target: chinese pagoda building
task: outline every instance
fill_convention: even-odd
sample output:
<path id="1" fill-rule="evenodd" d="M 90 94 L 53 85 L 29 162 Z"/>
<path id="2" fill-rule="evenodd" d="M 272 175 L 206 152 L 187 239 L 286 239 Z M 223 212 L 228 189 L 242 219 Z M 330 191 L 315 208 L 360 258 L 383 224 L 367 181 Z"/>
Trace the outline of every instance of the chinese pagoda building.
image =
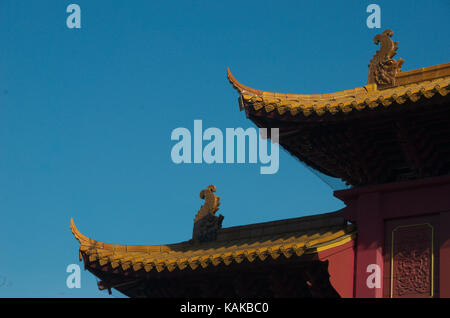
<path id="1" fill-rule="evenodd" d="M 312 95 L 272 93 L 250 88 L 238 82 L 228 69 L 228 79 L 239 94 L 239 105 L 249 119 L 262 128 L 279 128 L 279 144 L 305 164 L 323 174 L 343 180 L 351 188 L 333 192 L 347 206 L 340 211 L 312 216 L 226 228 L 221 227 L 223 216 L 216 214 L 220 203 L 215 186 L 209 186 L 199 194 L 206 201 L 195 217 L 192 239 L 177 244 L 142 246 L 109 244 L 93 240 L 81 234 L 71 220 L 72 232 L 80 243 L 80 258 L 84 260 L 85 268 L 100 279 L 99 289 L 115 289 L 130 297 L 360 297 L 370 298 L 393 297 L 450 297 L 450 94 L 450 63 L 401 72 L 402 59 L 394 60 L 398 44 L 391 39 L 394 32 L 387 30 L 373 38 L 380 47 L 369 64 L 368 85 L 335 93 Z"/>

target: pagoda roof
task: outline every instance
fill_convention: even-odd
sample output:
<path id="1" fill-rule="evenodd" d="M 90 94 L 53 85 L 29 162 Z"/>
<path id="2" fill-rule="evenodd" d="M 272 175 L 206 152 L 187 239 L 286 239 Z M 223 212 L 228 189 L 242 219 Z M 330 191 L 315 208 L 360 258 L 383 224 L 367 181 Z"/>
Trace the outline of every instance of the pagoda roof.
<path id="1" fill-rule="evenodd" d="M 375 82 L 361 87 L 327 94 L 289 94 L 268 92 L 251 88 L 240 83 L 227 68 L 227 76 L 230 82 L 240 95 L 239 102 L 240 108 L 249 111 L 258 111 L 262 110 L 267 114 L 275 112 L 278 116 L 295 116 L 299 117 L 320 116 L 327 114 L 333 115 L 346 114 L 352 112 L 367 111 L 386 108 L 394 104 L 403 104 L 407 101 L 416 102 L 422 99 L 429 99 L 437 94 L 443 96 L 447 95 L 450 89 L 450 63 L 442 64 L 399 73 L 395 77 L 395 86 L 380 89 Z"/>
<path id="2" fill-rule="evenodd" d="M 239 94 L 239 105 L 241 110 L 245 110 L 246 116 L 261 128 L 278 129 L 278 143 L 291 154 L 310 167 L 326 175 L 343 180 L 347 185 L 362 186 L 403 181 L 450 174 L 450 109 L 449 105 L 450 77 L 450 63 L 446 63 L 402 72 L 403 59 L 394 60 L 399 43 L 392 40 L 393 32 L 389 29 L 374 37 L 374 43 L 381 46 L 370 61 L 367 85 L 338 92 L 322 94 L 287 94 L 262 91 L 243 85 L 227 70 L 227 78 Z"/>
<path id="3" fill-rule="evenodd" d="M 354 226 L 346 222 L 339 211 L 336 212 L 312 216 L 219 229 L 215 240 L 201 243 L 190 240 L 175 244 L 157 245 L 132 245 L 110 244 L 91 239 L 81 233 L 75 225 L 72 219 L 70 227 L 74 236 L 80 243 L 79 253 L 87 268 L 95 268 L 104 271 L 117 273 L 130 272 L 138 272 L 145 273 L 152 272 L 194 270 L 223 264 L 227 266 L 233 263 L 240 263 L 245 260 L 252 262 L 256 259 L 263 261 L 267 259 L 276 259 L 281 256 L 288 258 L 294 255 L 312 254 L 344 244 L 354 239 L 356 235 Z"/>

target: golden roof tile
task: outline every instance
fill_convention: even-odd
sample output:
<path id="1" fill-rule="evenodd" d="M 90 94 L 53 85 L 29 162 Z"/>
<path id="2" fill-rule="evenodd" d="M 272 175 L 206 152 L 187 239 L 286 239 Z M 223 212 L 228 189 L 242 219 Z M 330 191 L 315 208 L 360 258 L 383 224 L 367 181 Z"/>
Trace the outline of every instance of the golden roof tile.
<path id="1" fill-rule="evenodd" d="M 322 215 L 306 217 L 220 229 L 216 241 L 200 243 L 191 240 L 175 244 L 161 245 L 125 245 L 105 243 L 88 238 L 77 229 L 72 218 L 70 227 L 74 236 L 80 243 L 80 258 L 89 263 L 97 263 L 101 266 L 108 266 L 113 269 L 120 268 L 124 271 L 168 271 L 203 268 L 223 264 L 228 266 L 233 263 L 240 263 L 245 260 L 252 262 L 256 259 L 263 261 L 269 258 L 276 259 L 282 255 L 287 258 L 295 255 L 299 256 L 314 253 L 343 244 L 355 238 L 356 232 L 354 226 L 347 224 L 341 216 L 336 213 L 330 213 Z"/>
<path id="2" fill-rule="evenodd" d="M 240 95 L 240 108 L 257 111 L 263 109 L 267 114 L 276 111 L 280 115 L 289 115 L 293 116 L 302 115 L 306 117 L 313 115 L 322 116 L 326 114 L 334 115 L 343 113 L 389 107 L 394 103 L 403 104 L 407 101 L 416 102 L 422 99 L 429 99 L 436 95 L 446 96 L 450 90 L 450 63 L 438 65 L 405 72 L 398 73 L 396 79 L 396 86 L 380 89 L 373 83 L 365 86 L 343 91 L 325 94 L 288 94 L 268 92 L 247 87 L 236 80 L 228 68 L 227 71 L 227 78 Z"/>

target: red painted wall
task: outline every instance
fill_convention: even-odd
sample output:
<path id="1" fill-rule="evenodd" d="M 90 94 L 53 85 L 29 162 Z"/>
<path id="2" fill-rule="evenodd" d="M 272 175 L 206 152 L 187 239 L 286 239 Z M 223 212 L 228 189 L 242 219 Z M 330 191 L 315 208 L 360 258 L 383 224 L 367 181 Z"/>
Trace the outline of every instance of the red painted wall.
<path id="1" fill-rule="evenodd" d="M 355 247 L 354 241 L 350 241 L 340 246 L 329 249 L 318 253 L 318 256 L 321 261 L 328 261 L 328 271 L 330 275 L 330 282 L 339 295 L 344 298 L 353 298 L 354 263 Z"/>
<path id="2" fill-rule="evenodd" d="M 450 298 L 450 212 L 442 212 L 439 219 L 440 225 L 439 241 L 440 249 L 440 255 L 439 266 L 440 270 L 439 281 L 439 287 L 440 297 Z M 450 196 L 450 192 L 446 195 Z"/>
<path id="3" fill-rule="evenodd" d="M 435 294 L 441 297 L 450 297 L 450 176 L 443 176 L 405 182 L 400 182 L 381 185 L 363 187 L 335 192 L 335 196 L 345 202 L 347 206 L 344 211 L 344 216 L 348 220 L 356 223 L 358 234 L 356 242 L 354 291 L 354 297 L 383 297 L 383 277 L 381 277 L 381 288 L 369 288 L 366 282 L 370 273 L 367 273 L 367 266 L 371 264 L 377 264 L 381 271 L 381 275 L 388 270 L 385 266 L 384 258 L 389 257 L 385 246 L 386 224 L 392 221 L 408 224 L 408 219 L 415 217 L 429 217 L 438 218 L 439 228 L 435 236 L 437 247 L 435 253 L 436 263 L 434 269 L 438 278 L 435 287 L 438 289 Z M 391 286 L 384 286 L 385 290 Z M 390 266 L 388 261 L 386 266 Z"/>

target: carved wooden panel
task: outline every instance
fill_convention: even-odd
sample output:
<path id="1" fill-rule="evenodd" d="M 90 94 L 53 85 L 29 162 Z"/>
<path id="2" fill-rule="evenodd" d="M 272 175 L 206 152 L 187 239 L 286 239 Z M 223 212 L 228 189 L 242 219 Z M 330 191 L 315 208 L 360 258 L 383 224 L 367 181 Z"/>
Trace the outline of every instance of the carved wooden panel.
<path id="1" fill-rule="evenodd" d="M 434 266 L 434 228 L 432 224 L 428 223 L 416 224 L 398 226 L 391 231 L 391 243 L 390 268 L 391 272 L 390 287 L 390 297 L 398 298 L 399 297 L 433 297 L 434 288 L 433 284 Z"/>

